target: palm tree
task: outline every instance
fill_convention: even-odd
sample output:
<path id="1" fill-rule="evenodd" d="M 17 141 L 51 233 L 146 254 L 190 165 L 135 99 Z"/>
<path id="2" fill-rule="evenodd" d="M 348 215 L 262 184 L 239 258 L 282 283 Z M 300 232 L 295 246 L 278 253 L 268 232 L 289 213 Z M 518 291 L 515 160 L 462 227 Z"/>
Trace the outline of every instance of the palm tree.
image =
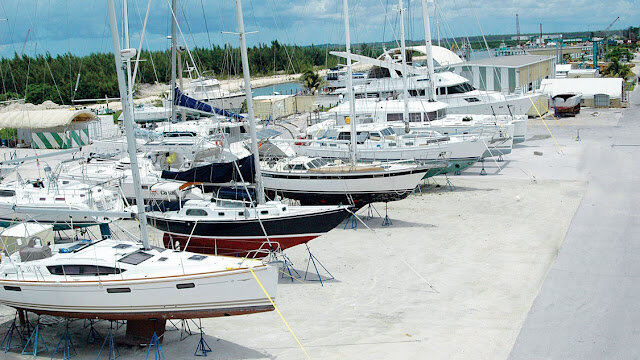
<path id="1" fill-rule="evenodd" d="M 317 73 L 310 69 L 308 69 L 301 76 L 300 80 L 304 88 L 309 92 L 313 93 L 321 88 L 323 84 L 323 80 Z"/>
<path id="2" fill-rule="evenodd" d="M 614 57 L 609 64 L 603 71 L 603 75 L 609 77 L 616 77 L 626 79 L 632 76 L 633 74 L 629 66 L 621 64 L 618 59 Z"/>

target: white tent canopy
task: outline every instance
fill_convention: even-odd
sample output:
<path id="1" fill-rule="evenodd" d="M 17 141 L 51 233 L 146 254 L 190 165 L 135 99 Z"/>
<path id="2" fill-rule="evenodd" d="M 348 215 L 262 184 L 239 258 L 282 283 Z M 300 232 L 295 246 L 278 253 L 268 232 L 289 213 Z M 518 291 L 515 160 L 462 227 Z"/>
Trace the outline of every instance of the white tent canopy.
<path id="1" fill-rule="evenodd" d="M 88 110 L 54 109 L 47 109 L 45 110 L 34 110 L 12 111 L 0 112 L 0 128 L 44 129 L 68 125 L 73 122 L 88 121 L 95 119 L 96 115 Z"/>

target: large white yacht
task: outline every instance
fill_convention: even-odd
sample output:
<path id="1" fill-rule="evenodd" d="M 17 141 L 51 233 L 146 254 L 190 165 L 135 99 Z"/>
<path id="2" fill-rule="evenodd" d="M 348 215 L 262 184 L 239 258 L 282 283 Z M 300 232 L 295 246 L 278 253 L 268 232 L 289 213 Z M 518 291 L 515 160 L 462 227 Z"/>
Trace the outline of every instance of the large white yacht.
<path id="1" fill-rule="evenodd" d="M 539 94 L 508 94 L 496 91 L 479 90 L 474 88 L 466 78 L 446 70 L 446 65 L 462 63 L 462 59 L 449 50 L 436 46 L 432 47 L 437 70 L 433 75 L 433 85 L 439 100 L 449 105 L 448 113 L 454 114 L 523 115 L 528 113 Z M 377 60 L 372 58 L 361 55 L 354 55 L 355 60 L 375 66 L 369 71 L 366 81 L 354 87 L 355 98 L 401 99 L 404 89 L 401 67 L 399 66 L 401 50 L 397 49 L 386 50 Z M 426 66 L 419 66 L 409 60 L 407 68 L 407 90 L 411 98 L 429 99 L 430 79 Z M 407 48 L 408 53 L 416 52 L 420 54 L 426 54 L 426 46 L 413 46 Z M 334 90 L 334 94 L 347 94 L 346 88 Z M 344 57 L 346 53 L 334 51 L 333 55 Z"/>
<path id="2" fill-rule="evenodd" d="M 514 116 L 508 115 L 460 114 L 448 114 L 450 107 L 445 103 L 438 101 L 429 101 L 422 99 L 409 99 L 407 102 L 410 130 L 428 129 L 440 132 L 444 135 L 463 135 L 474 134 L 490 140 L 500 139 L 509 140 L 513 143 L 519 143 L 525 141 L 526 133 L 527 116 L 523 115 Z M 400 134 L 405 132 L 405 124 L 403 120 L 404 100 L 357 99 L 355 105 L 356 116 L 358 123 L 375 123 L 389 125 Z M 349 115 L 349 103 L 345 102 L 333 108 L 326 113 L 325 118 L 333 120 L 339 125 L 345 124 Z M 498 143 L 492 141 L 493 146 L 501 146 L 503 151 L 508 150 L 503 146 L 512 147 L 507 143 Z"/>

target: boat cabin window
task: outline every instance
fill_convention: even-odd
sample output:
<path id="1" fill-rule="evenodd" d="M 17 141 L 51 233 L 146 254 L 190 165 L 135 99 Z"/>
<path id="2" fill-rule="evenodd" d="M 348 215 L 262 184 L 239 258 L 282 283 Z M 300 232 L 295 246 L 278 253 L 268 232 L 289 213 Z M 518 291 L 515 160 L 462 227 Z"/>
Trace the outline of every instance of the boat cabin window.
<path id="1" fill-rule="evenodd" d="M 200 209 L 187 209 L 186 211 L 186 215 L 189 216 L 208 216 L 208 214 L 206 210 Z"/>
<path id="2" fill-rule="evenodd" d="M 261 215 L 268 215 L 268 210 L 263 210 L 259 213 L 261 213 Z"/>
<path id="3" fill-rule="evenodd" d="M 475 90 L 475 89 L 471 84 L 467 83 L 462 83 L 460 84 L 459 84 L 447 87 L 439 87 L 436 91 L 438 95 L 449 94 L 449 95 L 456 94 L 460 94 L 468 92 Z"/>
<path id="4" fill-rule="evenodd" d="M 476 102 L 480 102 L 480 99 L 479 99 L 475 97 L 470 97 L 472 98 L 465 98 L 464 100 L 471 103 Z"/>
<path id="5" fill-rule="evenodd" d="M 371 140 L 376 141 L 380 141 L 382 138 L 380 134 L 381 133 L 375 132 L 371 132 L 370 135 Z"/>
<path id="6" fill-rule="evenodd" d="M 387 116 L 387 121 L 403 121 L 403 114 L 401 113 L 388 113 Z"/>
<path id="7" fill-rule="evenodd" d="M 15 191 L 13 190 L 0 190 L 0 197 L 11 197 L 15 196 Z"/>
<path id="8" fill-rule="evenodd" d="M 410 113 L 409 116 L 409 122 L 421 122 L 421 114 L 419 113 Z"/>
<path id="9" fill-rule="evenodd" d="M 384 128 L 386 129 L 382 129 L 381 132 L 383 136 L 387 136 L 394 135 L 395 133 L 395 131 L 391 128 Z"/>
<path id="10" fill-rule="evenodd" d="M 54 265 L 52 266 L 47 266 L 48 271 L 53 275 L 95 276 L 104 275 L 119 274 L 127 270 L 114 267 L 103 266 L 89 265 Z"/>
<path id="11" fill-rule="evenodd" d="M 350 134 L 349 132 L 340 132 L 338 136 L 338 140 L 349 140 L 351 139 Z"/>
<path id="12" fill-rule="evenodd" d="M 232 200 L 224 199 L 215 199 L 217 204 L 218 206 L 222 206 L 236 208 L 241 208 L 245 207 L 245 203 L 241 201 Z M 212 203 L 213 201 L 214 199 L 212 199 Z"/>
<path id="13" fill-rule="evenodd" d="M 114 246 L 111 248 L 118 249 L 126 249 L 132 246 L 129 244 L 118 244 Z"/>
<path id="14" fill-rule="evenodd" d="M 434 112 L 430 112 L 424 113 L 425 121 L 429 122 L 437 119 L 437 111 L 432 111 Z"/>

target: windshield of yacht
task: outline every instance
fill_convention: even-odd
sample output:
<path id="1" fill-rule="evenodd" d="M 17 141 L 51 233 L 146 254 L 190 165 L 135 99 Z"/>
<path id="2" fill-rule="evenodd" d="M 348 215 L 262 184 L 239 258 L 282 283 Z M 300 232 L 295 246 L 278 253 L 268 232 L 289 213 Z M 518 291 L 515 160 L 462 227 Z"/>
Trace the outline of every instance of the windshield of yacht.
<path id="1" fill-rule="evenodd" d="M 465 83 L 457 84 L 452 86 L 446 87 L 441 87 L 437 88 L 437 92 L 436 90 L 437 95 L 442 95 L 446 94 L 450 95 L 455 94 L 460 94 L 469 92 L 475 90 L 475 89 L 470 83 L 466 82 Z"/>
<path id="2" fill-rule="evenodd" d="M 178 137 L 195 137 L 198 135 L 194 132 L 182 131 L 184 132 L 164 132 L 162 133 L 163 137 L 173 138 Z"/>

